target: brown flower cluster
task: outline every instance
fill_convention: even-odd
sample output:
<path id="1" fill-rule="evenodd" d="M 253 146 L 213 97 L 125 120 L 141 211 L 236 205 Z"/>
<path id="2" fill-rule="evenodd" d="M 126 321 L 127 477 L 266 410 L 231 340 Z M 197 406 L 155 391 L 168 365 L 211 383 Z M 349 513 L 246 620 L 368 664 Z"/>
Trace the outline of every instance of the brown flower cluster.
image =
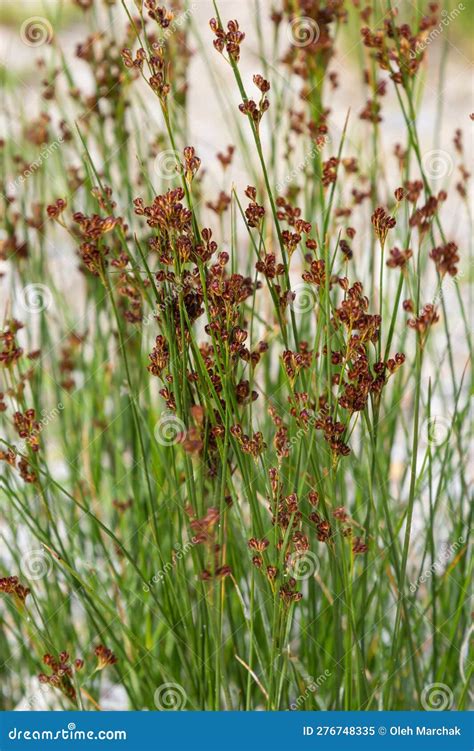
<path id="1" fill-rule="evenodd" d="M 234 425 L 231 429 L 232 434 L 240 446 L 243 452 L 250 455 L 257 461 L 260 456 L 267 447 L 267 446 L 260 431 L 255 432 L 251 438 L 243 432 L 241 425 Z"/>
<path id="2" fill-rule="evenodd" d="M 31 408 L 26 410 L 24 414 L 18 411 L 13 414 L 14 426 L 20 438 L 24 439 L 28 446 L 35 452 L 39 451 L 39 436 L 40 426 L 36 419 L 36 414 L 34 409 Z"/>
<path id="3" fill-rule="evenodd" d="M 288 377 L 293 384 L 296 378 L 302 369 L 309 368 L 311 365 L 313 354 L 309 349 L 309 346 L 307 342 L 300 342 L 299 347 L 299 351 L 285 350 L 282 355 L 282 359 L 285 370 Z"/>
<path id="4" fill-rule="evenodd" d="M 117 659 L 113 652 L 108 648 L 102 644 L 101 644 L 96 647 L 94 651 L 98 662 L 97 666 L 97 670 L 101 670 L 108 666 L 114 665 L 117 661 Z"/>
<path id="5" fill-rule="evenodd" d="M 313 80 L 318 71 L 325 71 L 334 53 L 335 24 L 345 22 L 347 18 L 347 10 L 345 0 L 332 0 L 326 3 L 322 3 L 318 0 L 307 0 L 297 5 L 289 0 L 284 0 L 281 12 L 273 11 L 273 22 L 278 26 L 284 18 L 288 25 L 289 47 L 282 60 L 295 75 L 299 76 L 303 80 L 302 98 L 308 95 L 310 88 L 309 81 Z"/>
<path id="6" fill-rule="evenodd" d="M 390 72 L 391 79 L 397 84 L 408 86 L 409 80 L 415 76 L 424 57 L 425 42 L 430 30 L 438 24 L 437 3 L 431 2 L 429 6 L 429 14 L 419 18 L 417 30 L 413 30 L 407 22 L 397 27 L 395 20 L 398 11 L 395 7 L 389 16 L 384 18 L 383 27 L 374 31 L 365 25 L 361 30 L 364 45 L 371 50 L 374 59 L 382 70 Z"/>
<path id="7" fill-rule="evenodd" d="M 431 195 L 423 206 L 416 208 L 410 219 L 410 226 L 418 229 L 420 236 L 424 236 L 430 229 L 433 221 L 437 213 L 441 203 L 445 201 L 447 197 L 446 191 L 440 191 L 437 196 Z"/>
<path id="8" fill-rule="evenodd" d="M 413 253 L 411 249 L 400 250 L 398 247 L 395 247 L 390 250 L 390 257 L 385 264 L 390 268 L 399 268 L 402 270 L 404 269 L 413 255 Z"/>
<path id="9" fill-rule="evenodd" d="M 24 482 L 33 484 L 36 483 L 38 478 L 36 473 L 32 470 L 30 465 L 26 459 L 22 458 L 18 461 L 18 468 L 16 463 L 17 457 L 14 451 L 10 448 L 5 451 L 0 449 L 0 461 L 5 461 L 10 467 L 15 468 L 17 467 L 20 475 Z"/>
<path id="10" fill-rule="evenodd" d="M 158 230 L 159 234 L 158 238 L 153 238 L 150 242 L 152 249 L 158 252 L 162 263 L 172 265 L 174 255 L 173 250 L 177 251 L 183 261 L 188 260 L 193 249 L 191 237 L 192 236 L 191 211 L 183 206 L 184 190 L 180 188 L 175 188 L 162 195 L 156 196 L 151 205 L 145 206 L 143 200 L 138 198 L 134 201 L 135 213 L 146 217 L 149 226 Z"/>
<path id="11" fill-rule="evenodd" d="M 335 314 L 336 321 L 342 323 L 347 332 L 351 335 L 349 342 L 349 346 L 352 351 L 360 350 L 360 346 L 370 342 L 374 343 L 378 340 L 380 325 L 380 316 L 367 313 L 369 305 L 369 300 L 363 293 L 363 285 L 359 282 L 355 282 L 352 287 L 348 287 L 348 281 L 345 277 L 338 281 L 345 291 L 344 299 L 336 309 Z"/>
<path id="12" fill-rule="evenodd" d="M 220 513 L 218 509 L 214 507 L 210 507 L 207 511 L 204 517 L 200 518 L 196 516 L 192 508 L 185 509 L 191 518 L 190 526 L 193 533 L 192 542 L 195 544 L 205 544 L 207 551 L 207 563 L 205 568 L 201 571 L 200 578 L 204 581 L 210 581 L 215 578 L 222 579 L 232 574 L 231 567 L 223 561 L 223 551 L 217 541 L 216 528 L 220 521 Z M 230 504 L 230 497 L 225 500 Z"/>
<path id="13" fill-rule="evenodd" d="M 329 414 L 324 414 L 315 420 L 315 428 L 322 431 L 325 439 L 331 450 L 335 461 L 338 456 L 347 456 L 350 452 L 350 448 L 344 441 L 344 435 L 347 427 L 341 422 L 328 415 Z"/>
<path id="14" fill-rule="evenodd" d="M 168 367 L 169 359 L 169 354 L 168 343 L 163 335 L 158 335 L 155 341 L 155 345 L 149 356 L 150 362 L 148 366 L 148 371 L 155 376 L 160 377 L 163 370 Z"/>
<path id="15" fill-rule="evenodd" d="M 313 511 L 309 516 L 310 521 L 314 523 L 316 527 L 316 532 L 318 541 L 326 543 L 331 539 L 333 532 L 330 524 L 328 520 L 322 518 L 319 512 Z"/>
<path id="16" fill-rule="evenodd" d="M 68 652 L 62 650 L 57 658 L 49 653 L 44 655 L 43 659 L 43 663 L 50 671 L 48 674 L 44 673 L 39 674 L 38 678 L 40 683 L 49 685 L 61 691 L 66 698 L 75 703 L 77 699 L 77 694 L 75 686 L 75 676 L 83 670 L 85 663 L 82 658 L 77 658 L 72 662 Z M 117 658 L 111 650 L 102 644 L 99 644 L 94 650 L 94 654 L 97 659 L 96 667 L 94 672 L 100 671 L 107 667 L 116 664 Z"/>
<path id="17" fill-rule="evenodd" d="M 52 204 L 47 207 L 47 214 L 50 219 L 58 219 L 65 210 L 68 202 L 64 199 L 59 198 Z"/>
<path id="18" fill-rule="evenodd" d="M 112 216 L 102 217 L 96 213 L 88 217 L 81 212 L 76 212 L 73 216 L 75 223 L 79 225 L 79 229 L 80 237 L 82 241 L 78 247 L 79 256 L 86 269 L 95 276 L 104 278 L 107 262 L 106 258 L 110 252 L 110 248 L 102 243 L 104 235 L 114 230 L 117 226 L 122 224 L 121 218 L 117 218 Z"/>
<path id="19" fill-rule="evenodd" d="M 174 19 L 174 14 L 170 11 L 163 7 L 157 4 L 157 0 L 145 0 L 145 6 L 148 12 L 148 15 L 158 23 L 163 29 L 168 28 Z"/>
<path id="20" fill-rule="evenodd" d="M 217 38 L 213 42 L 215 49 L 222 54 L 225 49 L 231 61 L 238 63 L 240 59 L 240 47 L 246 35 L 240 29 L 239 24 L 235 19 L 228 22 L 226 32 L 222 27 L 220 23 L 216 18 L 212 18 L 209 23 L 210 27 Z"/>
<path id="21" fill-rule="evenodd" d="M 241 113 L 249 116 L 257 129 L 264 114 L 268 109 L 270 105 L 269 99 L 266 97 L 266 93 L 270 90 L 270 83 L 261 76 L 262 75 L 257 74 L 253 76 L 253 81 L 262 94 L 258 105 L 253 99 L 247 99 L 238 106 Z"/>
<path id="22" fill-rule="evenodd" d="M 430 253 L 430 257 L 434 260 L 437 270 L 441 276 L 448 274 L 451 276 L 455 276 L 458 272 L 457 263 L 458 265 L 460 259 L 457 245 L 452 241 L 441 246 L 435 247 Z"/>
<path id="23" fill-rule="evenodd" d="M 372 215 L 371 220 L 375 233 L 379 240 L 381 246 L 384 246 L 388 232 L 388 231 L 396 226 L 396 219 L 388 214 L 383 207 L 378 207 Z"/>
<path id="24" fill-rule="evenodd" d="M 118 257 L 111 261 L 111 266 L 119 270 L 119 274 L 115 281 L 115 287 L 117 292 L 120 296 L 120 307 L 126 321 L 136 324 L 141 322 L 143 315 L 142 306 L 143 302 L 142 297 L 142 293 L 140 289 L 131 267 L 130 258 L 127 253 L 121 252 Z M 148 286 L 149 282 L 145 280 L 142 286 Z"/>
<path id="25" fill-rule="evenodd" d="M 412 318 L 407 321 L 407 325 L 411 328 L 417 331 L 420 338 L 420 343 L 423 347 L 427 335 L 432 325 L 433 325 L 439 321 L 439 315 L 436 307 L 433 303 L 428 303 L 423 308 L 416 318 Z"/>
<path id="26" fill-rule="evenodd" d="M 0 592 L 13 596 L 17 603 L 21 605 L 24 605 L 26 598 L 30 592 L 29 588 L 21 584 L 17 576 L 11 576 L 4 578 L 0 578 Z"/>
<path id="27" fill-rule="evenodd" d="M 302 510 L 302 503 L 295 492 L 285 495 L 282 489 L 282 476 L 277 468 L 273 467 L 268 471 L 273 495 L 268 506 L 271 515 L 272 525 L 279 531 L 275 549 L 266 537 L 259 538 L 253 537 L 248 540 L 248 546 L 252 554 L 252 564 L 264 574 L 273 591 L 278 586 L 278 593 L 284 604 L 288 606 L 301 600 L 303 596 L 298 589 L 297 579 L 300 578 L 299 574 L 312 575 L 311 567 L 315 557 L 311 550 L 310 539 L 312 526 L 305 532 L 304 527 L 308 520 L 316 525 L 316 537 L 319 542 L 328 543 L 332 535 L 331 524 L 317 512 L 311 512 L 306 520 Z M 307 497 L 307 503 L 313 508 L 318 505 L 319 497 L 317 491 L 311 490 Z M 283 561 L 284 565 L 282 569 L 272 561 L 277 553 Z"/>
<path id="28" fill-rule="evenodd" d="M 49 668 L 50 674 L 42 673 L 39 674 L 38 679 L 42 684 L 47 684 L 61 691 L 65 697 L 73 702 L 76 702 L 76 690 L 73 684 L 73 679 L 74 669 L 82 669 L 83 665 L 82 660 L 75 660 L 74 668 L 70 661 L 70 656 L 68 652 L 62 651 L 57 659 L 49 653 L 44 655 L 43 660 L 44 665 Z"/>
<path id="29" fill-rule="evenodd" d="M 130 69 L 135 69 L 139 71 L 143 74 L 145 60 L 151 73 L 148 78 L 144 77 L 151 89 L 157 96 L 163 107 L 165 107 L 167 98 L 171 90 L 171 86 L 168 77 L 169 67 L 166 60 L 163 46 L 158 43 L 154 43 L 152 50 L 152 54 L 147 54 L 144 48 L 139 48 L 134 58 L 131 50 L 127 47 L 122 50 L 122 59 L 126 67 Z"/>
<path id="30" fill-rule="evenodd" d="M 256 188 L 252 186 L 248 186 L 245 192 L 246 196 L 251 200 L 245 212 L 248 226 L 252 228 L 259 228 L 265 215 L 265 211 L 264 207 L 256 202 L 256 197 L 257 193 Z"/>
<path id="31" fill-rule="evenodd" d="M 4 329 L 0 334 L 0 341 L 2 349 L 0 351 L 0 363 L 6 367 L 10 367 L 16 364 L 23 354 L 23 349 L 19 347 L 16 339 L 16 335 L 19 330 L 23 328 L 23 324 L 14 319 L 6 321 Z"/>
<path id="32" fill-rule="evenodd" d="M 276 262 L 276 257 L 274 253 L 265 253 L 261 259 L 255 265 L 256 270 L 263 274 L 268 280 L 272 280 L 281 275 L 284 274 L 284 265 Z"/>

